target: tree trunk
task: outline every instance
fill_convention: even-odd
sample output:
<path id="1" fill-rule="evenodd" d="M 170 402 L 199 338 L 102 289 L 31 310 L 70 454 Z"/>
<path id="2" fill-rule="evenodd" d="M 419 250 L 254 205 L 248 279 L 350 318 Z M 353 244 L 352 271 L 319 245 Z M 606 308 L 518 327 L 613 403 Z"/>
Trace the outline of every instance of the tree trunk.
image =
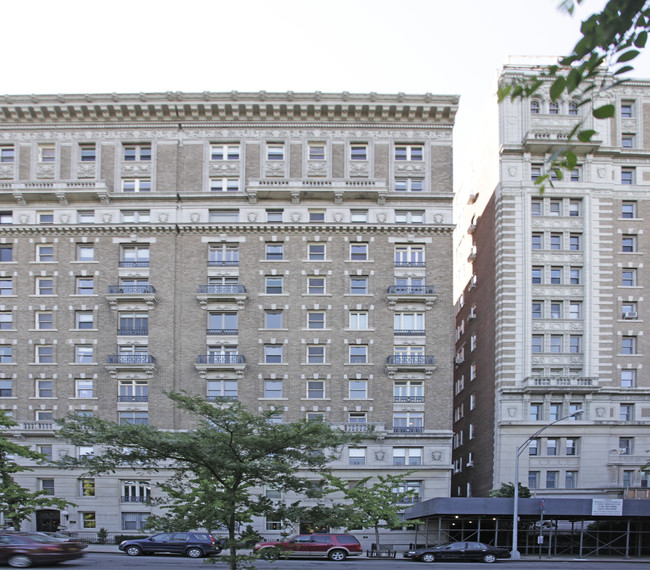
<path id="1" fill-rule="evenodd" d="M 375 534 L 376 554 L 376 555 L 379 559 L 380 556 L 380 540 L 379 527 L 380 526 L 376 525 L 374 526 Z"/>

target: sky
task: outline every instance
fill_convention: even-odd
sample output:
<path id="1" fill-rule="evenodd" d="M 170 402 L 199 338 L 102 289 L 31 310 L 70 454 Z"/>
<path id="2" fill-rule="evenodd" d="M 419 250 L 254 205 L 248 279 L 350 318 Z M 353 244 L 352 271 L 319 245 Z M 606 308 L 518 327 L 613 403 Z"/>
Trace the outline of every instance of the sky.
<path id="1" fill-rule="evenodd" d="M 584 0 L 578 15 L 571 17 L 557 9 L 560 0 L 222 0 L 22 0 L 14 2 L 4 1 L 2 8 L 2 37 L 5 55 L 0 70 L 0 94 L 22 94 L 241 91 L 394 93 L 461 95 L 454 137 L 457 164 L 464 161 L 476 121 L 493 89 L 496 73 L 513 56 L 530 56 L 531 64 L 539 56 L 558 56 L 569 52 L 579 38 L 579 19 L 601 8 L 605 0 Z M 635 77 L 650 77 L 650 52 L 637 59 Z"/>

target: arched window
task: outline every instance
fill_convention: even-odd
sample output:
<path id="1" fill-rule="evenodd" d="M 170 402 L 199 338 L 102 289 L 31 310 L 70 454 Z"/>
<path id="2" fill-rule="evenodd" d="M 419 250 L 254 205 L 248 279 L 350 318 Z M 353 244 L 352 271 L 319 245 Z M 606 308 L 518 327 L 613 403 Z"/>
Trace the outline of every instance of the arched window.
<path id="1" fill-rule="evenodd" d="M 559 103 L 555 101 L 553 101 L 549 103 L 549 114 L 555 114 L 555 115 L 559 114 Z"/>
<path id="2" fill-rule="evenodd" d="M 569 115 L 578 115 L 578 106 L 577 102 L 573 101 L 572 100 L 569 104 L 568 111 Z"/>
<path id="3" fill-rule="evenodd" d="M 536 99 L 532 99 L 530 103 L 530 110 L 531 114 L 540 114 L 541 110 L 541 102 Z"/>

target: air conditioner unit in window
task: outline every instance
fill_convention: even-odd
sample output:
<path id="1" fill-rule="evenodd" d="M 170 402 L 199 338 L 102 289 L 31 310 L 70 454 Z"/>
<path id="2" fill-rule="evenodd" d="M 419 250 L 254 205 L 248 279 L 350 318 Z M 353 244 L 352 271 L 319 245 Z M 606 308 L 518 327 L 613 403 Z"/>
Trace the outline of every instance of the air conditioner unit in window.
<path id="1" fill-rule="evenodd" d="M 464 361 L 464 357 L 460 356 L 456 356 L 455 361 L 455 363 L 459 365 L 463 363 Z"/>
<path id="2" fill-rule="evenodd" d="M 475 312 L 470 312 L 469 316 L 468 314 L 468 319 L 470 320 L 478 318 Z"/>
<path id="3" fill-rule="evenodd" d="M 469 461 L 468 463 L 467 461 L 466 467 L 469 468 L 475 467 L 474 466 L 473 461 Z"/>
<path id="4" fill-rule="evenodd" d="M 631 312 L 624 312 L 623 315 L 623 319 L 637 319 L 638 315 L 638 313 L 634 311 L 629 311 Z"/>

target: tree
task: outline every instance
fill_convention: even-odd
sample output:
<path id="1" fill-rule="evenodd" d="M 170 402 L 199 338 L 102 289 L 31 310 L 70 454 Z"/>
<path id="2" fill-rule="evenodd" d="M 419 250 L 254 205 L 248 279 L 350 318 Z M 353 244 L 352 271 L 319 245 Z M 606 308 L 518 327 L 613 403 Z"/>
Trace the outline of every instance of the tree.
<path id="1" fill-rule="evenodd" d="M 367 477 L 360 480 L 354 486 L 350 486 L 350 482 L 341 479 L 330 474 L 324 476 L 334 491 L 341 491 L 349 504 L 342 506 L 345 525 L 348 529 L 363 528 L 373 528 L 375 532 L 375 542 L 378 553 L 380 548 L 380 541 L 379 528 L 403 526 L 405 521 L 400 516 L 403 509 L 400 505 L 403 500 L 412 496 L 413 492 L 407 489 L 405 485 L 406 478 L 413 472 L 410 471 L 401 475 L 378 475 L 377 480 L 370 485 L 367 484 L 374 478 Z"/>
<path id="2" fill-rule="evenodd" d="M 27 447 L 10 440 L 6 430 L 18 424 L 0 410 L 0 510 L 3 514 L 5 519 L 9 521 L 15 530 L 20 530 L 21 523 L 37 510 L 52 507 L 63 509 L 72 504 L 62 499 L 47 496 L 44 491 L 31 491 L 17 484 L 13 478 L 13 474 L 32 470 L 30 468 L 20 465 L 14 460 L 15 456 L 39 462 L 45 462 L 47 457 Z"/>
<path id="3" fill-rule="evenodd" d="M 490 493 L 490 497 L 507 498 L 514 498 L 514 484 L 511 482 L 507 483 L 501 483 L 500 488 L 491 490 Z M 530 489 L 518 482 L 518 496 L 521 498 L 530 498 L 532 495 Z"/>
<path id="4" fill-rule="evenodd" d="M 513 99 L 530 97 L 546 83 L 550 83 L 549 93 L 552 100 L 556 101 L 564 94 L 577 94 L 580 106 L 592 103 L 595 95 L 604 93 L 612 87 L 621 83 L 620 76 L 633 70 L 631 63 L 646 45 L 650 28 L 650 2 L 646 0 L 609 0 L 601 12 L 592 15 L 583 21 L 580 29 L 582 36 L 570 54 L 559 59 L 558 65 L 547 66 L 540 74 L 519 77 L 499 86 L 498 93 L 499 102 L 508 97 Z M 573 170 L 577 163 L 577 156 L 570 146 L 576 142 L 589 142 L 596 133 L 594 129 L 583 129 L 584 123 L 580 120 L 568 134 L 567 145 L 555 152 L 550 158 L 548 172 L 536 180 L 542 191 L 547 181 L 552 184 L 551 173 L 561 179 L 565 170 Z M 592 106 L 592 116 L 597 119 L 613 118 L 615 111 L 614 105 L 608 103 L 600 106 Z M 561 7 L 571 15 L 582 0 L 563 0 Z"/>
<path id="5" fill-rule="evenodd" d="M 97 445 L 100 451 L 92 457 L 65 458 L 58 463 L 64 468 L 80 467 L 93 476 L 127 467 L 148 472 L 158 472 L 162 469 L 172 469 L 175 473 L 161 486 L 167 495 L 166 515 L 152 519 L 157 528 L 188 529 L 226 527 L 228 531 L 228 564 L 234 570 L 247 558 L 237 554 L 237 542 L 235 534 L 238 524 L 250 521 L 253 515 L 266 514 L 271 503 L 254 490 L 266 485 L 286 491 L 303 492 L 309 488 L 309 474 L 322 472 L 332 457 L 335 448 L 353 439 L 351 435 L 329 428 L 324 422 L 302 421 L 290 423 L 272 423 L 275 412 L 267 411 L 255 414 L 239 403 L 223 400 L 212 403 L 181 391 L 167 394 L 177 408 L 189 414 L 196 422 L 196 428 L 184 431 L 163 431 L 151 425 L 118 424 L 94 417 L 70 416 L 63 421 L 60 435 L 76 445 Z"/>

